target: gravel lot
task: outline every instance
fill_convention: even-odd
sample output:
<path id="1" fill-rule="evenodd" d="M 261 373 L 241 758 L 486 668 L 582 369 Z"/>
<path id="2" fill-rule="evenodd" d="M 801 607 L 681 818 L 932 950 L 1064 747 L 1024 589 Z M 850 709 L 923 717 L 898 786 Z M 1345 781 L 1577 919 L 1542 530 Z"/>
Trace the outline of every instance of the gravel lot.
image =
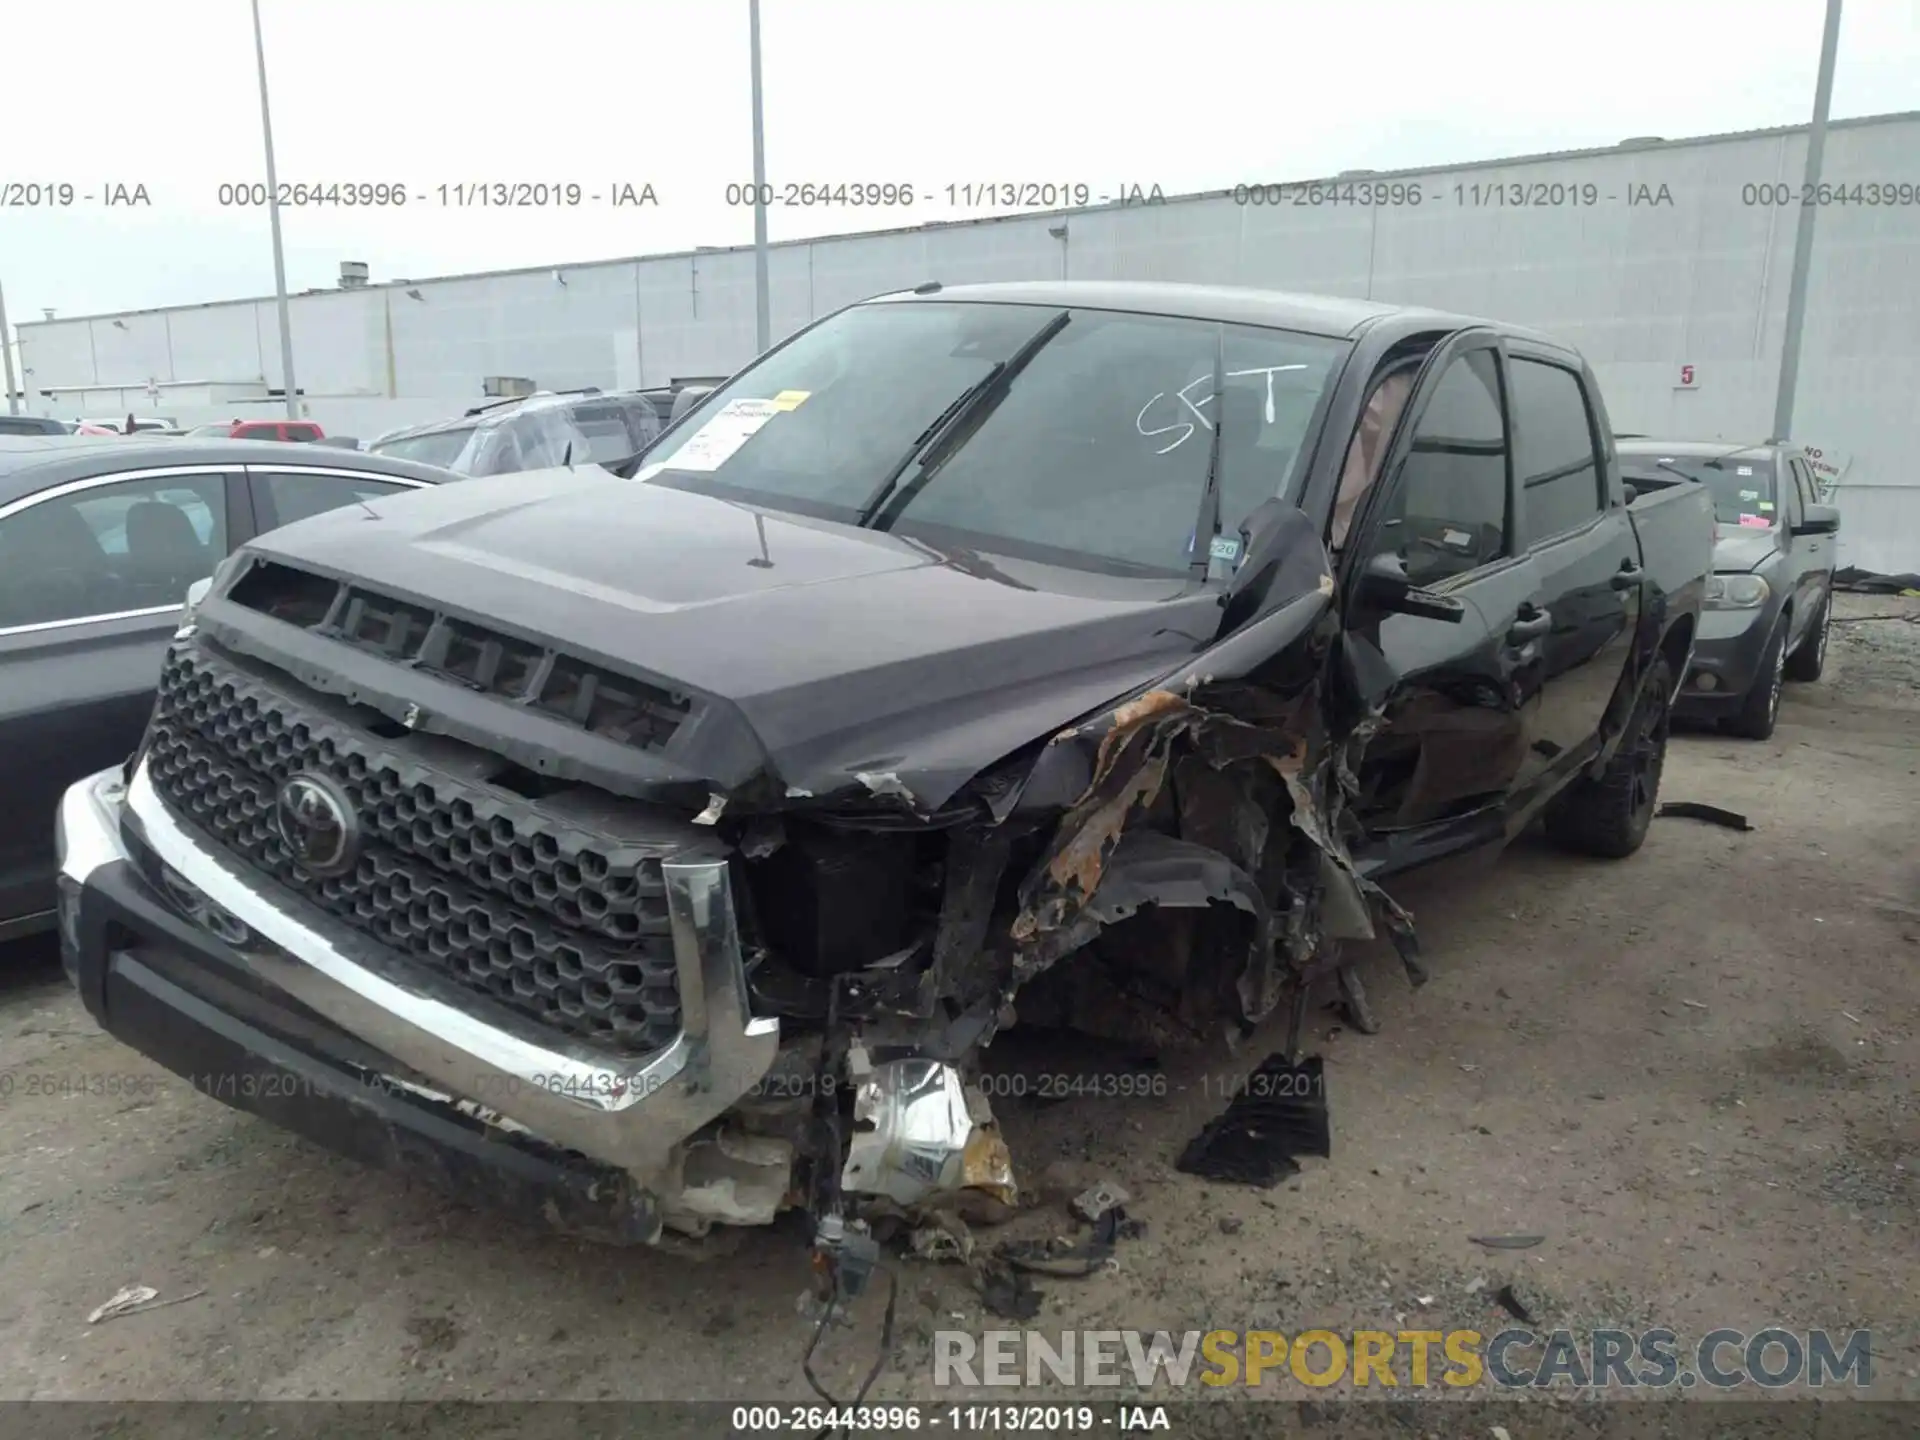
<path id="1" fill-rule="evenodd" d="M 1033 1209 L 1012 1223 L 1021 1234 L 1070 1230 L 1061 1200 L 1088 1180 L 1111 1176 L 1132 1190 L 1145 1234 L 1122 1245 L 1115 1272 L 1048 1281 L 1037 1328 L 1194 1328 L 1500 1325 L 1487 1295 L 1510 1282 L 1543 1325 L 1665 1324 L 1689 1336 L 1720 1326 L 1873 1327 L 1876 1398 L 1920 1398 L 1920 1124 L 1914 1108 L 1920 1005 L 1920 622 L 1920 601 L 1840 596 L 1827 681 L 1790 688 L 1777 736 L 1760 744 L 1695 733 L 1675 736 L 1662 793 L 1744 811 L 1753 832 L 1661 818 L 1642 853 L 1620 864 L 1574 860 L 1533 843 L 1409 879 L 1397 891 L 1416 915 L 1435 979 L 1412 992 L 1384 951 L 1367 968 L 1384 1033 L 1369 1038 L 1317 1021 L 1333 1104 L 1335 1155 L 1272 1193 L 1207 1184 L 1174 1174 L 1170 1162 L 1240 1064 L 1225 1055 L 1168 1064 L 1168 1097 L 998 1104 Z M 756 1233 L 713 1259 L 595 1249 L 452 1206 L 421 1185 L 359 1169 L 199 1096 L 99 1033 L 65 988 L 45 944 L 0 951 L 0 1062 L 13 1084 L 0 1103 L 0 1398 L 511 1398 L 802 1399 L 804 1249 L 795 1233 Z M 931 1395 L 929 1342 L 935 1328 L 997 1329 L 956 1267 L 900 1261 L 897 1352 L 874 1398 Z M 847 1390 L 877 1353 L 877 1306 L 823 1346 L 822 1374 Z M 1050 1071 L 1109 1059 L 1014 1035 L 995 1048 L 997 1065 Z M 90 1309 L 136 1281 L 182 1303 L 90 1327 Z M 1534 1250 L 1489 1253 L 1467 1238 L 1496 1231 L 1545 1235 Z"/>

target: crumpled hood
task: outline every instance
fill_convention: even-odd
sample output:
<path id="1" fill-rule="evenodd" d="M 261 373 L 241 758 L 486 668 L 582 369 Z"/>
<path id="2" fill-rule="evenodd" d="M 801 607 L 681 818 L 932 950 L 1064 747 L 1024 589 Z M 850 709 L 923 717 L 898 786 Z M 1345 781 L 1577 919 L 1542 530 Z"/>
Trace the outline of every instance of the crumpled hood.
<path id="1" fill-rule="evenodd" d="M 1722 524 L 1716 527 L 1717 538 L 1714 554 L 1714 568 L 1717 573 L 1749 572 L 1778 553 L 1778 536 L 1776 530 L 1753 527 L 1730 526 Z"/>
<path id="2" fill-rule="evenodd" d="M 920 807 L 935 808 L 992 762 L 1164 674 L 1214 637 L 1219 598 L 1173 578 L 1118 578 L 1021 560 L 938 550 L 906 538 L 754 507 L 584 468 L 471 480 L 329 513 L 260 537 L 253 551 L 354 578 L 401 597 L 462 611 L 697 696 L 711 717 L 685 729 L 746 726 L 756 744 L 706 747 L 736 756 L 724 774 L 701 768 L 698 736 L 668 756 L 727 793 L 768 770 L 775 783 L 820 796 L 855 785 L 891 792 L 896 781 Z"/>

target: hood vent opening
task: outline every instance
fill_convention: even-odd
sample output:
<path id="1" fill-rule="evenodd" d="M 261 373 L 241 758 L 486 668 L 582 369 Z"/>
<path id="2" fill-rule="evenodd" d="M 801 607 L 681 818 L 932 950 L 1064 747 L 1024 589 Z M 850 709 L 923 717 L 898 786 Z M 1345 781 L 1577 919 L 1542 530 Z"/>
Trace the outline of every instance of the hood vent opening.
<path id="1" fill-rule="evenodd" d="M 692 698 L 463 617 L 457 617 L 423 604 L 403 600 L 358 583 L 335 580 L 274 561 L 256 560 L 226 597 L 237 605 L 482 693 L 525 706 L 607 738 L 642 750 L 664 748 L 693 710 Z"/>

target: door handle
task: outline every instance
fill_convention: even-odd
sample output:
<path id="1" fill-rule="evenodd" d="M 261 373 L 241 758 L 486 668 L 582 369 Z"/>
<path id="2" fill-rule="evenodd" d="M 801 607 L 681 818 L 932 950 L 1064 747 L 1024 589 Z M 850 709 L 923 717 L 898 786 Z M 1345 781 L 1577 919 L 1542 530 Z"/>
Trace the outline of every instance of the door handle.
<path id="1" fill-rule="evenodd" d="M 1645 577 L 1645 568 L 1631 560 L 1626 560 L 1611 578 L 1610 584 L 1615 591 L 1623 591 L 1636 588 Z"/>
<path id="2" fill-rule="evenodd" d="M 1538 609 L 1531 609 L 1522 613 L 1507 631 L 1507 641 L 1510 646 L 1518 647 L 1549 632 L 1552 624 L 1550 612 Z"/>

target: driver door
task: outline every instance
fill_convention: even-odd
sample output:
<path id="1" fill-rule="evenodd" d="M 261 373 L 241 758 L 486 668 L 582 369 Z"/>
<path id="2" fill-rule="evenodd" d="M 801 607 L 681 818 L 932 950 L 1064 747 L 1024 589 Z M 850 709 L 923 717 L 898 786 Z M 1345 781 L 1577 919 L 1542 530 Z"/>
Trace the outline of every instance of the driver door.
<path id="1" fill-rule="evenodd" d="M 1436 348 L 1423 363 L 1374 485 L 1342 554 L 1345 642 L 1363 707 L 1378 710 L 1382 723 L 1358 765 L 1361 816 L 1371 838 L 1385 847 L 1370 866 L 1378 873 L 1491 838 L 1539 774 L 1538 737 L 1544 629 L 1527 603 L 1538 585 L 1531 560 L 1518 544 L 1506 356 L 1497 332 L 1478 329 L 1458 333 Z M 1404 575 L 1435 613 L 1413 614 L 1373 596 L 1368 571 Z M 1410 845 L 1408 832 L 1434 832 Z"/>

